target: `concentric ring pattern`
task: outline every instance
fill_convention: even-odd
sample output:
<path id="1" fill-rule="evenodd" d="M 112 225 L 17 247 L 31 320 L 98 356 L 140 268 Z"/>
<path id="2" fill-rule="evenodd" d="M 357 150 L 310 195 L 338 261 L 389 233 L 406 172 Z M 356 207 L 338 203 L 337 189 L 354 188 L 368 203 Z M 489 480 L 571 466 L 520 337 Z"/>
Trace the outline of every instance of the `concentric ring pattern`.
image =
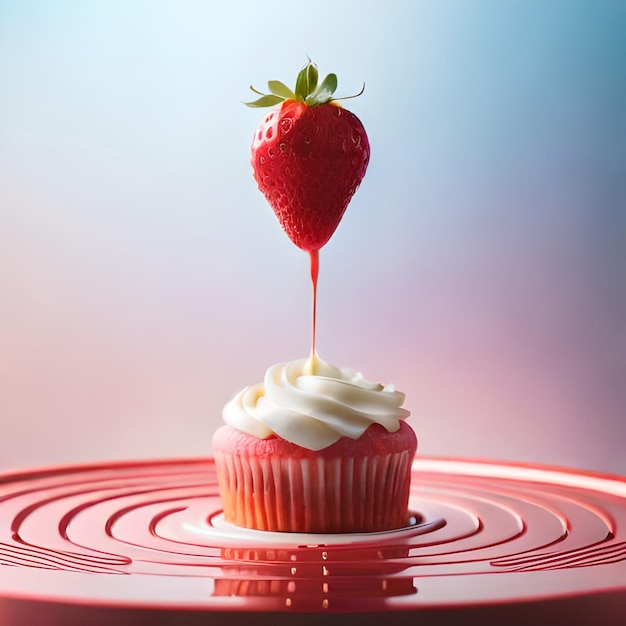
<path id="1" fill-rule="evenodd" d="M 414 463 L 411 499 L 406 528 L 391 532 L 357 535 L 314 535 L 261 532 L 234 528 L 222 520 L 214 465 L 209 459 L 115 464 L 50 469 L 0 476 L 0 596 L 126 606 L 189 607 L 199 610 L 345 611 L 412 610 L 428 607 L 519 601 L 620 590 L 626 592 L 626 479 L 544 468 L 449 460 L 423 459 Z"/>

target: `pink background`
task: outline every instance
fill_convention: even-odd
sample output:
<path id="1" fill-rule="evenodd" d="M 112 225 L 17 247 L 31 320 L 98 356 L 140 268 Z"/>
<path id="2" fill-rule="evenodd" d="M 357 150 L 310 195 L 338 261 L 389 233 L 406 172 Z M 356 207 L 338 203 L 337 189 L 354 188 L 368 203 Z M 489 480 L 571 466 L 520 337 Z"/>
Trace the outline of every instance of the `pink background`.
<path id="1" fill-rule="evenodd" d="M 305 10 L 269 10 L 264 3 L 171 2 L 0 2 L 0 468 L 118 459 L 207 455 L 223 404 L 242 386 L 259 381 L 269 364 L 307 355 L 310 339 L 310 288 L 306 255 L 290 244 L 252 181 L 248 146 L 262 113 L 243 107 L 249 82 L 262 89 L 269 78 L 292 83 L 309 54 L 323 73 L 337 72 L 340 94 L 354 94 L 366 82 L 364 95 L 345 104 L 363 120 L 373 148 L 369 171 L 335 236 L 321 252 L 318 342 L 321 357 L 403 389 L 422 454 L 503 459 L 565 465 L 626 474 L 626 147 L 625 4 L 618 2 L 522 1 L 339 3 L 322 0 Z"/>

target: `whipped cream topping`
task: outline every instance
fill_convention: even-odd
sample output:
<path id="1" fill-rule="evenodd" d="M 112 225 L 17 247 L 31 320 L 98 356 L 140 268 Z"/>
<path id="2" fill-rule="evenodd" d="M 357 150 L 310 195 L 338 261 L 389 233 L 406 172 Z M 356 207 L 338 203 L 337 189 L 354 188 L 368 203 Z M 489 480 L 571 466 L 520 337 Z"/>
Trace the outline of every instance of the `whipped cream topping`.
<path id="1" fill-rule="evenodd" d="M 320 450 L 334 443 L 342 437 L 358 439 L 372 423 L 379 423 L 389 432 L 396 432 L 400 427 L 400 420 L 408 418 L 410 412 L 402 407 L 406 395 L 395 390 L 394 385 L 385 385 L 367 380 L 359 372 L 346 368 L 337 368 L 314 356 L 308 359 L 296 360 L 270 367 L 265 374 L 264 382 L 247 387 L 237 394 L 223 409 L 223 419 L 229 425 L 248 434 L 264 439 L 276 435 L 288 441 L 311 450 Z"/>

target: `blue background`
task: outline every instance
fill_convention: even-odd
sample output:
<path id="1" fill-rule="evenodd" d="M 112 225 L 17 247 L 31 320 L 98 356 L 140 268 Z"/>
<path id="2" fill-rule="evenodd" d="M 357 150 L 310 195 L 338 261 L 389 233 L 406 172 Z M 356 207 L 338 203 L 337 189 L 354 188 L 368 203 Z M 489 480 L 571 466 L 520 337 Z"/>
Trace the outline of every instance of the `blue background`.
<path id="1" fill-rule="evenodd" d="M 206 455 L 224 403 L 242 386 L 259 381 L 269 364 L 307 355 L 310 341 L 311 303 L 307 256 L 289 242 L 253 181 L 249 163 L 249 143 L 263 113 L 243 107 L 250 83 L 262 89 L 270 78 L 292 84 L 309 54 L 322 73 L 337 72 L 340 96 L 357 92 L 365 81 L 365 94 L 344 104 L 362 119 L 370 137 L 372 156 L 368 173 L 336 233 L 321 255 L 318 344 L 322 357 L 403 389 L 422 454 L 518 460 L 626 472 L 626 2 L 604 0 L 340 1 L 288 5 L 263 2 L 0 0 L 0 268 L 0 466 L 9 467 L 105 459 Z"/>

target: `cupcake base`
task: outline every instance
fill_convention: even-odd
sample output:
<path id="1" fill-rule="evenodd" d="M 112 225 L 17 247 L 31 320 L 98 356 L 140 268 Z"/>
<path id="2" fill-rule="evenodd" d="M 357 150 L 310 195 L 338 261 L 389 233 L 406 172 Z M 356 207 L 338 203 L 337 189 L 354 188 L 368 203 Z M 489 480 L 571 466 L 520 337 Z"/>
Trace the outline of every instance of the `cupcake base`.
<path id="1" fill-rule="evenodd" d="M 214 434 L 213 447 L 225 519 L 239 526 L 261 530 L 292 532 L 330 533 L 383 531 L 399 528 L 406 525 L 411 466 L 417 447 L 416 435 L 407 423 L 401 422 L 399 431 L 391 434 L 378 424 L 372 424 L 358 440 L 343 438 L 322 451 L 311 451 L 276 437 L 261 439 L 243 433 L 229 426 L 223 426 Z"/>

